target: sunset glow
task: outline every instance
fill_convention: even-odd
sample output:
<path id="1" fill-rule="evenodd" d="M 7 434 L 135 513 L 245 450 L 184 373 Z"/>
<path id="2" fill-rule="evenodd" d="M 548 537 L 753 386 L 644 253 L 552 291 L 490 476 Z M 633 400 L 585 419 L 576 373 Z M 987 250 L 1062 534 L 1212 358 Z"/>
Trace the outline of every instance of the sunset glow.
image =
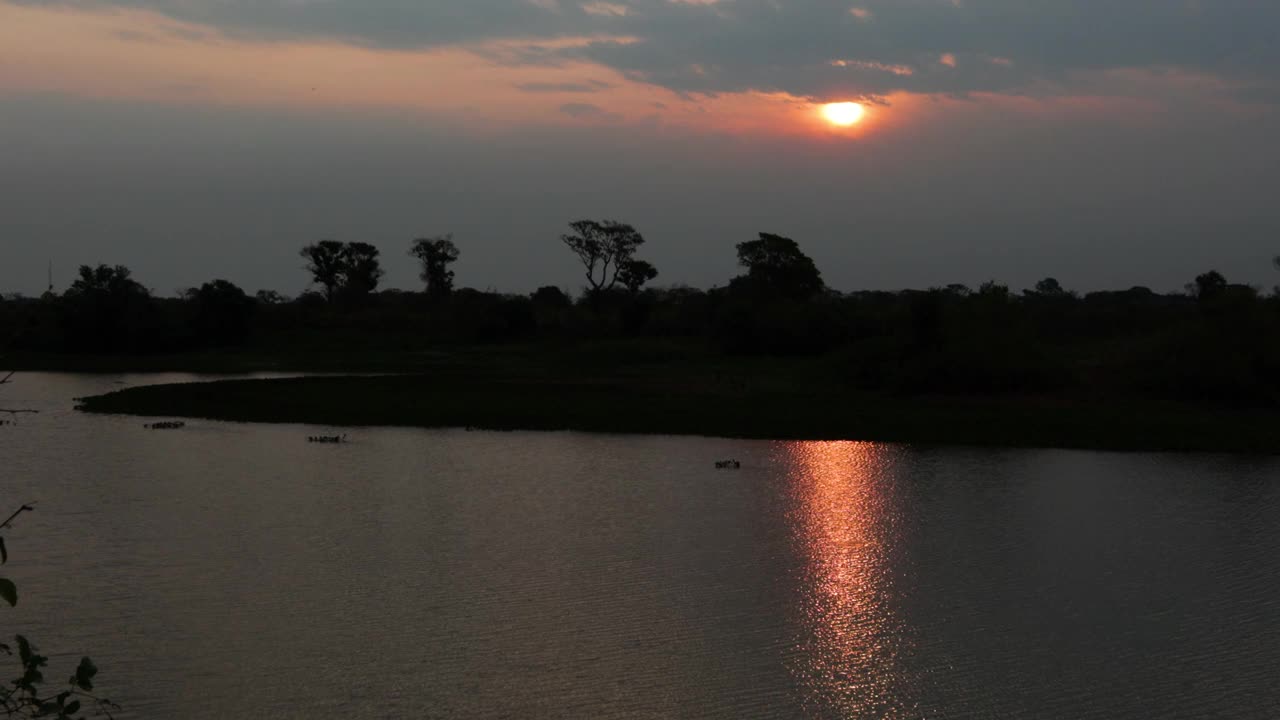
<path id="1" fill-rule="evenodd" d="M 822 111 L 824 118 L 833 125 L 847 127 L 857 124 L 864 117 L 865 109 L 861 104 L 853 102 L 841 102 L 837 103 L 830 103 L 823 106 Z"/>

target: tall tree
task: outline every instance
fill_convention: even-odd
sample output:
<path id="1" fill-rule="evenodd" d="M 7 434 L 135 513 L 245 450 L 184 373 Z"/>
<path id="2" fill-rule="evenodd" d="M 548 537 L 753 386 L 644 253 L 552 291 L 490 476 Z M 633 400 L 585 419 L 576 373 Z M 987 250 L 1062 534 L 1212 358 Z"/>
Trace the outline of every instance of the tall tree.
<path id="1" fill-rule="evenodd" d="M 344 266 L 343 292 L 351 298 L 361 298 L 373 292 L 377 287 L 384 273 L 380 266 L 378 249 L 371 244 L 360 242 L 346 243 L 343 256 Z"/>
<path id="2" fill-rule="evenodd" d="M 303 247 L 299 254 L 309 261 L 306 268 L 312 275 L 313 282 L 323 287 L 326 300 L 332 302 L 339 296 L 358 298 L 373 292 L 384 273 L 380 267 L 378 249 L 371 244 L 360 242 L 343 243 L 335 240 L 323 240 Z"/>
<path id="3" fill-rule="evenodd" d="M 449 296 L 453 288 L 454 273 L 448 266 L 458 259 L 460 252 L 452 240 L 451 233 L 431 238 L 423 238 L 413 241 L 410 250 L 410 255 L 417 258 L 421 264 L 420 279 L 425 283 L 427 295 L 435 300 Z"/>
<path id="4" fill-rule="evenodd" d="M 768 233 L 759 233 L 758 240 L 742 242 L 736 246 L 739 264 L 747 269 L 747 273 L 734 279 L 730 285 L 746 289 L 752 294 L 767 298 L 776 297 L 794 299 L 807 299 L 821 291 L 823 284 L 820 274 L 813 261 L 800 250 L 798 244 L 790 238 Z"/>
<path id="5" fill-rule="evenodd" d="M 562 235 L 561 240 L 578 258 L 586 270 L 586 276 L 593 297 L 614 287 L 624 266 L 631 261 L 636 251 L 644 242 L 643 236 L 630 225 L 610 220 L 599 221 L 579 220 L 569 224 L 574 233 Z"/>
<path id="6" fill-rule="evenodd" d="M 334 299 L 338 290 L 342 286 L 344 270 L 344 244 L 335 240 L 323 240 L 303 247 L 299 254 L 308 261 L 306 268 L 312 275 L 313 282 L 323 287 L 325 298 L 330 301 Z"/>

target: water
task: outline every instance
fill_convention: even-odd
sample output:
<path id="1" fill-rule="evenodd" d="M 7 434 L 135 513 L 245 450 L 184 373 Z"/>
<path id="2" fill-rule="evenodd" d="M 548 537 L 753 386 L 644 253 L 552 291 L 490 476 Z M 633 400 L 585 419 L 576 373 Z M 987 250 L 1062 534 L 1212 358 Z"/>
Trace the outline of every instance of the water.
<path id="1" fill-rule="evenodd" d="M 191 422 L 181 431 L 148 431 L 140 418 L 87 416 L 71 411 L 75 396 L 182 376 L 19 375 L 0 391 L 0 406 L 43 410 L 0 429 L 0 505 L 39 502 L 6 536 L 11 558 L 3 573 L 19 583 L 20 605 L 0 612 L 0 633 L 25 632 L 53 659 L 49 678 L 64 678 L 82 653 L 101 666 L 100 689 L 126 706 L 122 717 L 894 718 L 1271 718 L 1280 711 L 1280 462 L 1271 458 L 936 448 L 891 445 L 402 429 L 348 429 L 349 445 L 308 445 L 304 437 L 342 429 Z M 738 471 L 713 469 L 723 457 L 742 461 Z"/>

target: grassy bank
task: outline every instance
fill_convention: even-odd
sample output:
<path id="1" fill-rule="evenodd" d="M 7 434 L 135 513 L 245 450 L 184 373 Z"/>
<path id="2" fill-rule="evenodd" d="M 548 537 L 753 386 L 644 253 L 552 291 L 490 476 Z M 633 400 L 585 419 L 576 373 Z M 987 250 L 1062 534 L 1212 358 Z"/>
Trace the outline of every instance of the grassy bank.
<path id="1" fill-rule="evenodd" d="M 85 400 L 83 409 L 89 412 L 261 422 L 292 422 L 331 425 L 471 426 L 492 429 L 574 430 L 631 433 L 688 434 L 777 439 L 851 439 L 942 444 L 1142 450 L 1280 452 L 1280 414 L 1268 412 L 1215 412 L 1179 406 L 1087 401 L 1067 397 L 893 398 L 848 390 L 823 379 L 822 367 L 780 362 L 721 366 L 709 363 L 631 365 L 604 372 L 587 372 L 586 368 L 603 366 L 587 358 L 577 367 L 564 360 L 476 356 L 465 362 L 456 357 L 435 363 L 430 373 L 372 377 L 321 377 L 275 380 L 241 380 L 131 388 Z"/>
<path id="2" fill-rule="evenodd" d="M 9 353 L 0 362 L 2 369 L 31 372 L 123 373 L 185 372 L 189 373 L 234 375 L 256 372 L 362 372 L 420 372 L 434 365 L 431 353 L 376 353 L 327 349 L 323 352 L 306 352 L 291 350 L 256 349 L 233 351 L 198 351 L 168 354 L 119 355 L 95 354 Z"/>

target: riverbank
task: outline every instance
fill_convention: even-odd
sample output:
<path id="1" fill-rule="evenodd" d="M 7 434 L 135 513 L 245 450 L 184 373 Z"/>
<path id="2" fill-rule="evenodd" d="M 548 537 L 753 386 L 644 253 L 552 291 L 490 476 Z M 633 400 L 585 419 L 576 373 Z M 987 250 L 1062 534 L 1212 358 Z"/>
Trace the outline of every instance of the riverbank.
<path id="1" fill-rule="evenodd" d="M 522 372 L 496 374 L 484 368 L 457 366 L 427 374 L 365 377 L 315 377 L 263 380 L 239 380 L 137 387 L 85 399 L 81 408 L 88 412 L 272 423 L 303 423 L 334 426 L 471 427 L 500 430 L 573 430 L 616 433 L 675 434 L 784 439 L 844 439 L 958 445 L 1164 451 L 1280 452 L 1280 414 L 1262 411 L 1219 412 L 1172 405 L 1091 402 L 1063 397 L 894 398 L 823 386 L 810 380 L 728 374 L 711 368 L 675 376 L 632 371 L 608 376 L 593 376 L 547 366 L 522 368 Z"/>

